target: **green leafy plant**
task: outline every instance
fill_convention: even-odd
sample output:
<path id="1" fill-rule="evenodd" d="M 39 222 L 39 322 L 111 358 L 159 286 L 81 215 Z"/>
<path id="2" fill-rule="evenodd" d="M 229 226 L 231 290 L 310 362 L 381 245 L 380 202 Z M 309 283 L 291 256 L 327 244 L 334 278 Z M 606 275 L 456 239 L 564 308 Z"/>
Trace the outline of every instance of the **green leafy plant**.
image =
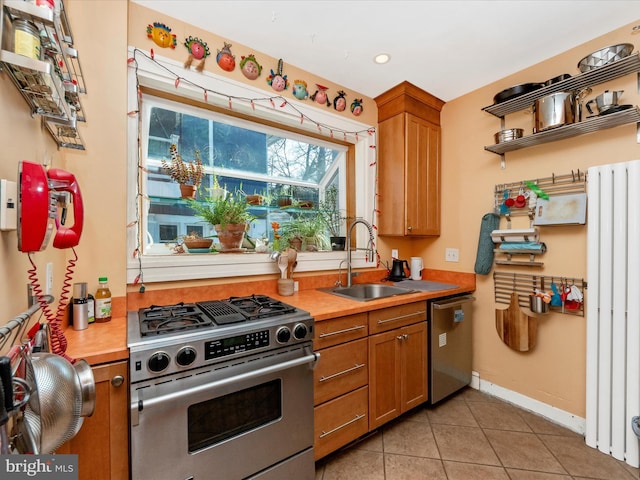
<path id="1" fill-rule="evenodd" d="M 228 192 L 224 198 L 216 198 L 208 197 L 201 201 L 191 200 L 188 201 L 189 205 L 195 212 L 195 214 L 203 219 L 211 225 L 220 225 L 223 229 L 229 224 L 239 224 L 251 222 L 254 218 L 252 214 L 248 211 L 248 205 L 244 196 L 238 192 L 234 193 Z"/>
<path id="2" fill-rule="evenodd" d="M 162 167 L 168 174 L 172 180 L 180 184 L 187 185 L 193 185 L 197 187 L 200 185 L 204 176 L 204 169 L 199 150 L 195 150 L 195 160 L 192 162 L 185 162 L 177 151 L 176 145 L 172 144 L 170 147 L 171 163 L 162 158 Z"/>

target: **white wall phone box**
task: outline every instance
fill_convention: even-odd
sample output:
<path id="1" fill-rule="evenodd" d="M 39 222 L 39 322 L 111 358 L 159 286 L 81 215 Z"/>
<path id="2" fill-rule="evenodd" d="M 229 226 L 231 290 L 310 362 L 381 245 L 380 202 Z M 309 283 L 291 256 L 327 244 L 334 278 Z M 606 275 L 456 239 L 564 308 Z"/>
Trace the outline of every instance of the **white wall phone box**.
<path id="1" fill-rule="evenodd" d="M 17 186 L 16 182 L 11 181 L 4 179 L 0 179 L 0 231 L 8 231 L 17 229 L 17 204 L 18 200 L 17 195 Z"/>

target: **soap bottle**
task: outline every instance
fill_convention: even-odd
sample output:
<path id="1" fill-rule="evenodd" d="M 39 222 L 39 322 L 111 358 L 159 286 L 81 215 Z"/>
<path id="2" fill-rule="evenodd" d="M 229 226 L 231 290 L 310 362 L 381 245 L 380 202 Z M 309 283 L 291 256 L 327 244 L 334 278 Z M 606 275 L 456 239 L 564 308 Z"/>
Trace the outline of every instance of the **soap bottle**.
<path id="1" fill-rule="evenodd" d="M 99 277 L 99 287 L 96 292 L 95 297 L 95 322 L 100 323 L 111 321 L 112 312 L 111 299 L 111 293 L 106 282 L 108 281 L 107 277 Z"/>

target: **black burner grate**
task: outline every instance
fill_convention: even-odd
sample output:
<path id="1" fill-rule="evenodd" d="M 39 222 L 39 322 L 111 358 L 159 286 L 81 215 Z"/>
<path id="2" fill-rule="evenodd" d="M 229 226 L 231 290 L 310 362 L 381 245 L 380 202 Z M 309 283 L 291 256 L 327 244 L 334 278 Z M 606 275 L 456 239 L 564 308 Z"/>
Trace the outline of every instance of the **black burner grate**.
<path id="1" fill-rule="evenodd" d="M 240 312 L 232 307 L 228 302 L 222 301 L 207 301 L 203 302 L 198 302 L 197 306 L 217 324 L 222 325 L 246 321 L 246 317 Z"/>

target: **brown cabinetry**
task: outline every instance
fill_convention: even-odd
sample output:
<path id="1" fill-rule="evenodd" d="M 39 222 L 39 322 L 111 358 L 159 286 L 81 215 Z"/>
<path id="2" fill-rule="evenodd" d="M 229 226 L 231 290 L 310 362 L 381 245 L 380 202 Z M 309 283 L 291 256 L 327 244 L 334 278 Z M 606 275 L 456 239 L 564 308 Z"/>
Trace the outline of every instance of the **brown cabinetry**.
<path id="1" fill-rule="evenodd" d="M 317 460 L 365 434 L 404 412 L 427 400 L 427 349 L 426 302 L 415 302 L 354 315 L 350 315 L 316 323 L 314 346 L 321 356 L 314 373 L 314 418 L 315 424 L 314 451 Z"/>
<path id="2" fill-rule="evenodd" d="M 80 480 L 125 480 L 129 478 L 128 443 L 128 392 L 127 383 L 128 367 L 126 361 L 92 367 L 96 386 L 96 405 L 93 415 L 84 419 L 82 427 L 76 436 L 57 450 L 57 454 L 78 454 L 78 472 Z"/>
<path id="3" fill-rule="evenodd" d="M 427 400 L 427 337 L 426 320 L 418 323 L 370 336 L 369 341 L 369 390 L 370 394 L 369 409 L 369 426 L 370 430 L 374 429 Z"/>
<path id="4" fill-rule="evenodd" d="M 314 347 L 320 354 L 320 359 L 314 373 L 314 458 L 318 459 L 356 439 L 368 431 L 368 345 L 367 341 L 368 329 L 367 313 L 362 313 L 333 319 L 316 323 Z"/>
<path id="5" fill-rule="evenodd" d="M 379 204 L 378 231 L 379 235 L 400 236 L 438 236 L 440 232 L 440 112 L 445 102 L 407 82 L 404 82 L 375 98 L 378 109 L 378 177 L 385 180 L 379 182 Z"/>

